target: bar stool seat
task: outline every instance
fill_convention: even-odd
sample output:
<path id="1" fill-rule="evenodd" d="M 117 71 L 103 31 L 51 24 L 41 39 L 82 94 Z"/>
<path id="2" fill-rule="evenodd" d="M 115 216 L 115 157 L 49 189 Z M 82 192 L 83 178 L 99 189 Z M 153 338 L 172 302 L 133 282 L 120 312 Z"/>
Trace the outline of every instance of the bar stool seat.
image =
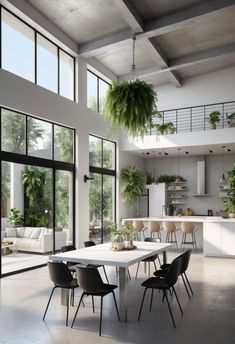
<path id="1" fill-rule="evenodd" d="M 195 228 L 195 227 L 194 223 L 190 222 L 181 222 L 181 229 L 183 233 L 181 244 L 181 247 L 182 249 L 185 244 L 191 244 L 196 251 L 197 251 L 197 246 L 195 232 L 198 228 Z M 190 235 L 191 233 L 191 241 L 187 241 L 187 235 Z"/>
<path id="2" fill-rule="evenodd" d="M 154 234 L 157 233 L 157 240 L 158 238 L 160 242 L 161 240 L 161 231 L 162 229 L 159 222 L 157 221 L 149 221 L 148 228 L 148 229 L 150 233 L 151 238 L 154 238 Z"/>
<path id="3" fill-rule="evenodd" d="M 143 237 L 145 241 L 145 235 L 144 231 L 147 229 L 144 224 L 143 221 L 138 220 L 134 220 L 132 224 L 135 231 L 139 233 L 140 233 L 140 241 L 141 239 L 141 233 L 143 233 Z"/>
<path id="4" fill-rule="evenodd" d="M 164 221 L 162 222 L 163 226 L 163 230 L 166 231 L 166 240 L 164 240 L 168 243 L 175 243 L 178 250 L 178 246 L 176 234 L 176 226 L 174 222 L 166 221 Z M 173 241 L 173 237 L 174 235 L 174 239 Z"/>

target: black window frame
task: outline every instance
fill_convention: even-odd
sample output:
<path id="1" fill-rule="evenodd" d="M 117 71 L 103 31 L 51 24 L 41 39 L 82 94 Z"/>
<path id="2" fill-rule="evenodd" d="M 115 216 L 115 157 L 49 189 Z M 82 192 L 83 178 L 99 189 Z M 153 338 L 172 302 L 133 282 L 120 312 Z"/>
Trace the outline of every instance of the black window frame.
<path id="1" fill-rule="evenodd" d="M 29 115 L 13 109 L 4 106 L 0 106 L 0 192 L 2 187 L 2 161 L 11 162 L 20 164 L 25 165 L 49 168 L 52 170 L 52 207 L 53 211 L 52 215 L 53 241 L 52 253 L 55 254 L 55 241 L 56 221 L 55 217 L 56 195 L 56 190 L 55 177 L 56 171 L 62 170 L 72 172 L 73 180 L 72 192 L 73 196 L 73 202 L 72 206 L 73 210 L 73 229 L 72 227 L 73 245 L 75 242 L 75 235 L 76 237 L 75 228 L 76 216 L 75 212 L 76 206 L 75 204 L 76 200 L 75 186 L 76 180 L 76 159 L 75 161 L 76 153 L 76 130 L 63 125 L 39 118 L 35 116 Z M 52 151 L 54 152 L 54 126 L 60 126 L 67 129 L 71 129 L 73 132 L 73 163 L 70 163 L 57 160 L 54 159 L 54 153 L 52 155 L 52 159 L 47 159 L 39 157 L 28 155 L 27 142 L 28 140 L 27 121 L 28 117 L 37 119 L 52 124 Z M 15 153 L 4 151 L 2 151 L 2 130 L 1 119 L 2 109 L 14 112 L 19 114 L 25 116 L 26 128 L 26 137 L 25 135 L 26 145 L 25 154 Z M 42 264 L 35 266 L 14 271 L 7 273 L 2 274 L 2 263 L 1 252 L 0 255 L 0 278 L 8 276 L 41 267 L 46 266 L 46 264 Z M 0 206 L 0 230 L 2 227 L 2 210 Z"/>
<path id="2" fill-rule="evenodd" d="M 89 164 L 89 172 L 91 173 L 95 173 L 101 175 L 101 191 L 102 189 L 101 196 L 101 243 L 103 243 L 104 230 L 103 225 L 103 176 L 112 176 L 116 179 L 114 179 L 115 183 L 114 194 L 114 222 L 116 222 L 117 216 L 117 144 L 116 142 L 96 135 L 90 134 L 89 135 L 89 136 L 97 138 L 101 140 L 101 167 L 94 166 L 90 165 L 90 161 Z M 114 169 L 103 168 L 103 142 L 106 141 L 110 142 L 114 144 Z"/>
<path id="3" fill-rule="evenodd" d="M 37 36 L 38 34 L 42 36 L 42 37 L 57 47 L 57 81 L 58 83 L 57 92 L 50 90 L 43 86 L 38 85 L 44 88 L 51 92 L 52 92 L 74 102 L 76 102 L 76 77 L 75 79 L 76 71 L 76 64 L 75 57 L 66 51 L 57 44 L 47 37 L 44 34 L 37 30 L 31 25 L 4 6 L 0 4 L 0 46 L 1 50 L 0 59 L 0 68 L 3 69 L 2 66 L 2 50 L 3 52 L 2 45 L 2 9 L 3 9 L 12 15 L 18 20 L 25 24 L 26 25 L 34 31 L 34 43 L 35 47 L 34 56 L 34 81 L 35 82 L 27 80 L 37 85 L 37 80 L 38 76 L 37 69 Z M 73 59 L 73 99 L 70 98 L 60 94 L 60 56 L 59 51 L 62 51 Z M 11 73 L 20 77 L 22 77 L 17 74 Z"/>
<path id="4" fill-rule="evenodd" d="M 97 112 L 101 114 L 103 113 L 101 112 L 100 111 L 100 106 L 99 102 L 100 96 L 99 98 L 100 93 L 99 88 L 99 80 L 103 81 L 104 82 L 108 85 L 110 86 L 111 84 L 105 80 L 101 77 L 96 74 L 96 73 L 91 70 L 92 69 L 87 68 L 87 75 L 88 73 L 88 72 L 92 74 L 96 77 L 97 91 L 96 97 L 97 99 Z M 87 107 L 90 109 L 88 106 L 88 96 L 87 99 Z M 87 79 L 88 81 L 88 78 Z"/>

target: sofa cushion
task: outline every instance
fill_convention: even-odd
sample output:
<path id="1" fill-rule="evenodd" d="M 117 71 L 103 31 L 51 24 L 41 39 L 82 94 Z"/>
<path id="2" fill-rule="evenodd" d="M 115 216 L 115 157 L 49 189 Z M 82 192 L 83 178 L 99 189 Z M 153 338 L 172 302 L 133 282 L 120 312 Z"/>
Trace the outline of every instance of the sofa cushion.
<path id="1" fill-rule="evenodd" d="M 37 228 L 32 229 L 30 237 L 32 239 L 38 239 L 40 235 L 42 229 L 41 228 L 41 227 Z"/>
<path id="2" fill-rule="evenodd" d="M 30 238 L 32 231 L 32 227 L 26 227 L 25 230 L 24 234 L 24 238 Z"/>
<path id="3" fill-rule="evenodd" d="M 22 238 L 24 237 L 25 228 L 23 227 L 18 227 L 16 228 L 17 236 L 17 237 Z"/>
<path id="4" fill-rule="evenodd" d="M 6 228 L 6 237 L 8 238 L 13 237 L 17 237 L 17 232 L 16 228 Z"/>

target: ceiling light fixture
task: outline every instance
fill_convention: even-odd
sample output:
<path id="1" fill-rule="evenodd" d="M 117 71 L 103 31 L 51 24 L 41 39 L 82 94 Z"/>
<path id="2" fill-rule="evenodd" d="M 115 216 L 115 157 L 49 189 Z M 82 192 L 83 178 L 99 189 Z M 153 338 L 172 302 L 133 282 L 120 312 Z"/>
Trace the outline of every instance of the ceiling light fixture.
<path id="1" fill-rule="evenodd" d="M 208 151 L 211 153 L 213 153 L 213 151 L 211 150 Z"/>
<path id="2" fill-rule="evenodd" d="M 227 182 L 226 181 L 224 173 L 224 150 L 226 147 L 227 146 L 222 146 L 222 177 L 220 178 L 220 182 L 223 183 Z"/>

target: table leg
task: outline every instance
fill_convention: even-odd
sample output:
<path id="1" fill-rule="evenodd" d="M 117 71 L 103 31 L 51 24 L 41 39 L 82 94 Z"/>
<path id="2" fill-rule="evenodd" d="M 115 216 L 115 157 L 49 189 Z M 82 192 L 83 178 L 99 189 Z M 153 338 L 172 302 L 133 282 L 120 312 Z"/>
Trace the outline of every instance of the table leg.
<path id="1" fill-rule="evenodd" d="M 61 305 L 66 306 L 67 306 L 67 302 L 68 298 L 69 289 L 67 289 L 61 288 Z"/>
<path id="2" fill-rule="evenodd" d="M 166 264 L 167 262 L 167 252 L 165 251 L 163 251 L 163 264 Z"/>
<path id="3" fill-rule="evenodd" d="M 119 267 L 119 304 L 120 320 L 123 322 L 127 322 L 127 286 L 128 283 L 127 278 L 127 268 L 123 267 Z"/>

